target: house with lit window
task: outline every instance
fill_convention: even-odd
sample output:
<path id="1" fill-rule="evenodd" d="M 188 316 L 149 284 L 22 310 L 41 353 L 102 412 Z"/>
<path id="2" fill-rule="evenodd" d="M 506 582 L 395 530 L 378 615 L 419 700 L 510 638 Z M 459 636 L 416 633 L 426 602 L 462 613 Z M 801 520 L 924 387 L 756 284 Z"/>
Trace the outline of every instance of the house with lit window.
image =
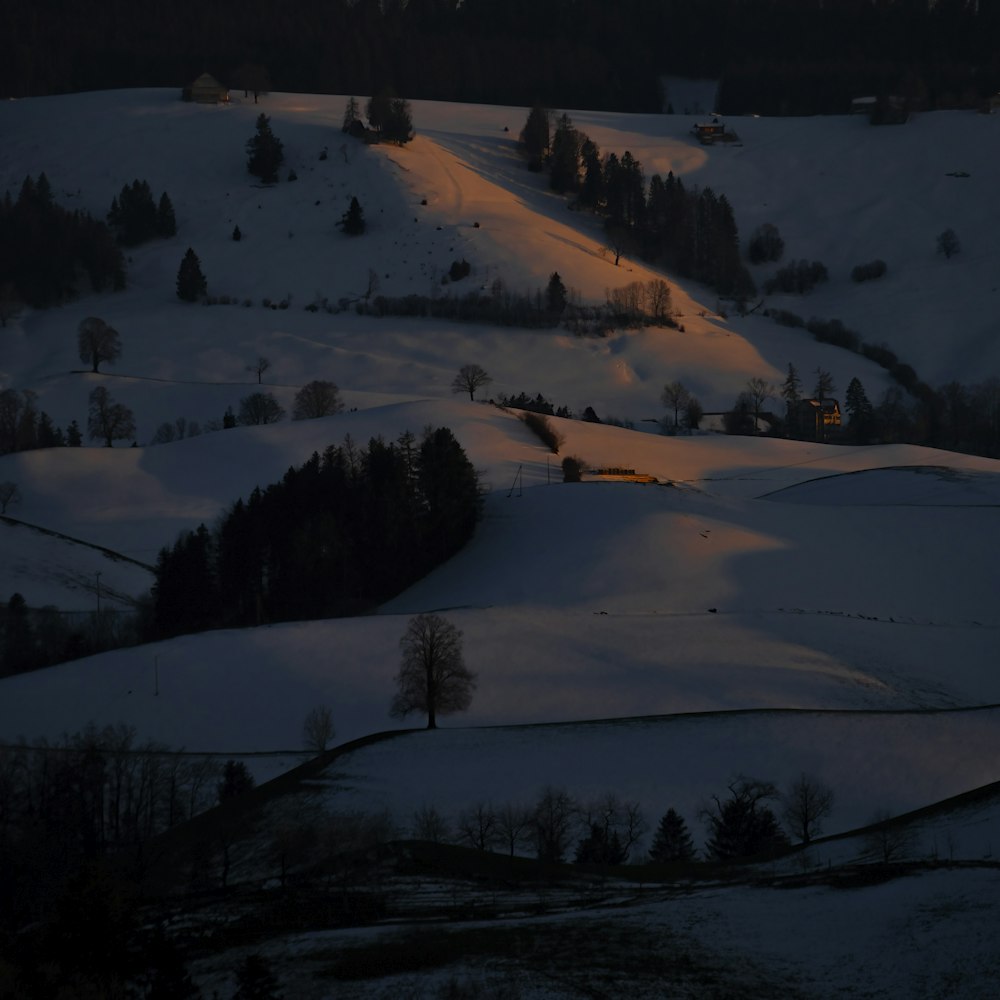
<path id="1" fill-rule="evenodd" d="M 792 437 L 823 441 L 837 432 L 841 426 L 841 412 L 838 400 L 829 398 L 819 399 L 811 398 L 797 401 L 789 413 L 790 425 L 789 430 Z"/>

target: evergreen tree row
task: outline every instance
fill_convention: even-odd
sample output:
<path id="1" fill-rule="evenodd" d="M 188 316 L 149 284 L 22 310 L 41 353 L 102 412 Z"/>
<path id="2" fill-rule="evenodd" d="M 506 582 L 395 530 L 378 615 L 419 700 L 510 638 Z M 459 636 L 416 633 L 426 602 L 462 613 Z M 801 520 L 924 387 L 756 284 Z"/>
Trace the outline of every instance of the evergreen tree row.
<path id="1" fill-rule="evenodd" d="M 108 224 L 116 234 L 118 242 L 123 246 L 134 246 L 154 238 L 167 238 L 176 234 L 177 229 L 174 209 L 167 193 L 163 192 L 157 204 L 147 181 L 135 179 L 131 185 L 124 185 L 119 195 L 113 199 L 107 217 Z"/>
<path id="2" fill-rule="evenodd" d="M 246 626 L 268 621 L 313 619 L 354 612 L 390 598 L 458 551 L 470 538 L 479 515 L 481 500 L 476 472 L 449 428 L 427 429 L 420 441 L 407 432 L 393 444 L 374 437 L 362 451 L 349 438 L 296 468 L 290 468 L 281 481 L 236 502 L 211 532 L 203 525 L 159 553 L 154 594 L 154 635 L 166 636 L 221 626 Z"/>
<path id="3" fill-rule="evenodd" d="M 0 275 L 5 288 L 3 296 L 6 301 L 18 300 L 38 309 L 65 302 L 81 291 L 80 275 L 85 275 L 90 289 L 96 292 L 125 288 L 125 267 L 123 255 L 108 227 L 85 212 L 66 210 L 56 204 L 46 175 L 42 172 L 36 180 L 26 177 L 17 199 L 13 201 L 8 190 L 0 204 Z"/>
<path id="4" fill-rule="evenodd" d="M 553 191 L 574 195 L 576 204 L 604 216 L 608 245 L 617 262 L 623 253 L 634 253 L 677 274 L 706 284 L 722 295 L 743 303 L 756 293 L 754 282 L 741 260 L 738 230 L 729 200 L 708 187 L 687 189 L 681 179 L 670 172 L 665 179 L 656 174 L 646 183 L 641 163 L 628 151 L 603 157 L 596 143 L 574 127 L 568 115 L 562 113 L 549 142 L 547 112 L 537 105 L 530 113 L 520 137 L 529 166 L 547 165 Z"/>

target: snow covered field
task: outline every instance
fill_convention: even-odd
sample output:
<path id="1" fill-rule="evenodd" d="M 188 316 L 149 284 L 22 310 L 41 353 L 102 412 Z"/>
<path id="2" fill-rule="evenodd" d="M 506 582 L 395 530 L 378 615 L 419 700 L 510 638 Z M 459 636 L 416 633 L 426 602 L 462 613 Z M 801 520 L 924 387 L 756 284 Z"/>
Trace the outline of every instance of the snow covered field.
<path id="1" fill-rule="evenodd" d="M 361 296 L 373 270 L 385 294 L 436 293 L 453 259 L 468 259 L 474 284 L 533 291 L 555 271 L 587 301 L 603 301 L 605 288 L 662 276 L 636 260 L 614 268 L 595 219 L 571 211 L 517 157 L 515 141 L 528 109 L 412 103 L 417 137 L 404 148 L 363 147 L 339 131 L 345 98 L 280 94 L 224 107 L 183 105 L 172 90 L 73 95 L 0 104 L 0 193 L 45 170 L 58 203 L 102 216 L 123 184 L 140 177 L 172 198 L 179 235 L 131 251 L 128 291 L 23 314 L 0 331 L 0 388 L 31 389 L 57 425 L 86 424 L 87 395 L 98 384 L 135 411 L 139 447 L 64 449 L 0 456 L 0 479 L 18 482 L 24 501 L 7 514 L 75 541 L 0 522 L 0 597 L 90 612 L 100 589 L 111 604 L 149 589 L 153 576 L 137 564 L 109 560 L 95 544 L 151 566 L 159 549 L 329 444 L 450 426 L 489 488 L 483 521 L 466 550 L 372 616 L 209 633 L 107 654 L 0 681 L 0 740 L 58 736 L 92 723 L 132 723 L 142 739 L 216 753 L 265 752 L 251 763 L 259 781 L 298 762 L 302 719 L 314 705 L 331 705 L 339 741 L 386 729 L 400 637 L 411 614 L 436 609 L 463 629 L 466 660 L 480 677 L 472 708 L 437 732 L 412 734 L 341 758 L 326 790 L 331 809 L 389 810 L 403 828 L 425 804 L 452 814 L 477 799 L 531 801 L 546 783 L 583 797 L 608 791 L 640 800 L 652 822 L 671 804 L 684 813 L 699 841 L 698 806 L 740 771 L 781 785 L 807 770 L 833 786 L 838 800 L 825 832 L 851 831 L 876 815 L 919 808 L 1000 779 L 1000 680 L 997 554 L 1000 462 L 903 445 L 864 448 L 706 435 L 670 438 L 655 434 L 663 383 L 680 378 L 710 411 L 727 408 L 750 377 L 780 382 L 787 364 L 832 372 L 840 393 L 856 375 L 874 400 L 889 383 L 874 364 L 757 317 L 723 319 L 706 289 L 670 281 L 685 330 L 618 331 L 606 338 L 305 311 L 307 303 Z M 886 342 L 930 384 L 1000 375 L 996 298 L 1000 206 L 990 187 L 1000 149 L 1000 118 L 954 112 L 920 115 L 904 128 L 873 129 L 857 118 L 739 119 L 739 148 L 702 147 L 688 135 L 693 117 L 569 113 L 605 152 L 630 150 L 650 173 L 672 171 L 729 197 L 744 236 L 765 220 L 780 227 L 788 258 L 823 260 L 832 280 L 807 298 L 772 301 L 807 316 L 839 317 L 873 343 Z M 982 979 L 995 971 L 995 878 L 987 871 L 942 872 L 867 890 L 727 890 L 627 912 L 637 926 L 677 920 L 794 979 L 803 996 L 985 996 Z M 653 475 L 659 483 L 561 482 L 558 463 L 512 414 L 450 393 L 453 374 L 461 364 L 480 363 L 494 379 L 489 395 L 541 392 L 555 404 L 632 422 L 638 430 L 557 419 L 565 454 Z M 315 377 L 337 382 L 350 411 L 333 418 L 230 430 L 148 447 L 159 423 L 181 417 L 207 424 L 259 386 L 247 365 L 269 358 L 264 384 L 288 410 L 297 388 Z M 987 859 L 1000 839 L 1000 808 L 922 826 L 913 855 Z M 262 110 L 286 148 L 282 183 L 263 189 L 246 174 L 244 147 Z M 99 375 L 78 371 L 76 324 L 95 314 L 120 331 L 122 359 Z M 185 306 L 173 294 L 177 267 L 188 245 L 197 250 L 213 296 L 231 295 L 235 305 Z M 335 226 L 353 194 L 362 203 L 370 231 L 352 240 Z M 878 256 L 890 264 L 886 279 L 858 287 L 849 268 Z M 934 253 L 934 237 L 947 226 L 959 233 L 964 251 L 948 262 Z M 846 862 L 861 850 L 856 841 L 816 859 Z M 907 962 L 875 963 L 906 945 Z M 261 307 L 262 297 L 290 301 L 284 311 Z"/>

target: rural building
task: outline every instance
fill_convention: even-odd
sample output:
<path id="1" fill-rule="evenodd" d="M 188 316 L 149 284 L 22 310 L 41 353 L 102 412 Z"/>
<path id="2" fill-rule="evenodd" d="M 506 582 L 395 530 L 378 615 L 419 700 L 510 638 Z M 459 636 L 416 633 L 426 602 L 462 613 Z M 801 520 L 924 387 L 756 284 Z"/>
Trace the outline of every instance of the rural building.
<path id="1" fill-rule="evenodd" d="M 832 430 L 841 428 L 841 412 L 838 401 L 834 399 L 812 399 L 798 400 L 790 414 L 790 431 L 794 437 L 813 439 L 819 441 L 826 440 Z"/>
<path id="2" fill-rule="evenodd" d="M 691 130 L 693 135 L 703 142 L 710 142 L 725 135 L 726 129 L 726 125 L 715 118 L 711 122 L 701 123 L 696 123 Z"/>
<path id="3" fill-rule="evenodd" d="M 208 73 L 204 73 L 191 84 L 183 89 L 182 98 L 197 103 L 212 104 L 229 102 L 229 90 Z"/>

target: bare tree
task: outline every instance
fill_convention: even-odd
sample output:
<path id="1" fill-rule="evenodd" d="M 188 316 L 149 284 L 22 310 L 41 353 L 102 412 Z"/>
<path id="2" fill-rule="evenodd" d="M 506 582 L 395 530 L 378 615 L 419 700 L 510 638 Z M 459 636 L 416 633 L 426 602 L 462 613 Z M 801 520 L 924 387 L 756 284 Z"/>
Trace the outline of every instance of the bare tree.
<path id="1" fill-rule="evenodd" d="M 585 826 L 591 829 L 596 827 L 601 830 L 606 841 L 616 834 L 622 850 L 622 862 L 626 861 L 633 847 L 642 839 L 648 828 L 640 804 L 636 802 L 622 802 L 614 792 L 609 792 L 580 809 Z"/>
<path id="2" fill-rule="evenodd" d="M 901 822 L 894 820 L 888 811 L 882 810 L 874 818 L 864 840 L 866 853 L 882 864 L 886 865 L 900 860 L 912 853 L 915 845 L 915 837 L 912 830 Z"/>
<path id="3" fill-rule="evenodd" d="M 412 832 L 415 839 L 423 840 L 438 843 L 446 841 L 449 835 L 447 822 L 434 805 L 425 804 L 415 811 L 413 817 Z"/>
<path id="4" fill-rule="evenodd" d="M 80 361 L 92 365 L 92 371 L 97 373 L 101 362 L 114 363 L 121 354 L 121 346 L 118 332 L 111 327 L 103 320 L 97 317 L 86 317 L 78 326 L 78 346 Z"/>
<path id="5" fill-rule="evenodd" d="M 506 803 L 496 812 L 496 826 L 498 839 L 509 851 L 512 858 L 519 847 L 530 841 L 530 835 L 533 829 L 534 813 L 530 807 L 515 803 Z"/>
<path id="6" fill-rule="evenodd" d="M 343 411 L 344 405 L 340 398 L 338 386 L 331 381 L 315 380 L 304 385 L 295 396 L 292 420 L 314 419 L 336 414 Z"/>
<path id="7" fill-rule="evenodd" d="M 88 430 L 91 439 L 105 441 L 107 447 L 113 447 L 114 440 L 126 440 L 136 435 L 133 411 L 122 404 L 114 402 L 108 390 L 102 386 L 97 386 L 90 392 L 89 403 Z"/>
<path id="8" fill-rule="evenodd" d="M 420 614 L 411 619 L 401 640 L 402 662 L 396 681 L 398 689 L 389 711 L 393 718 L 402 718 L 413 712 L 427 713 L 427 729 L 436 729 L 436 715 L 462 711 L 470 706 L 477 678 L 465 665 L 462 654 L 462 631 L 437 614 Z"/>
<path id="9" fill-rule="evenodd" d="M 469 808 L 462 811 L 459 816 L 456 830 L 459 840 L 478 850 L 490 851 L 498 839 L 498 829 L 497 814 L 490 802 L 478 802 Z"/>
<path id="10" fill-rule="evenodd" d="M 305 748 L 317 754 L 326 751 L 335 734 L 331 709 L 326 706 L 317 706 L 308 712 L 303 723 L 302 737 Z"/>
<path id="11" fill-rule="evenodd" d="M 272 394 L 268 392 L 255 392 L 243 398 L 240 402 L 239 412 L 236 419 L 239 424 L 245 426 L 263 425 L 280 421 L 283 417 L 285 412 Z"/>
<path id="12" fill-rule="evenodd" d="M 746 384 L 746 393 L 754 421 L 754 434 L 759 434 L 759 417 L 767 401 L 774 398 L 776 391 L 775 387 L 762 378 L 752 378 Z"/>
<path id="13" fill-rule="evenodd" d="M 22 498 L 21 493 L 17 484 L 11 481 L 0 482 L 0 514 L 6 514 L 9 505 L 19 503 Z"/>
<path id="14" fill-rule="evenodd" d="M 490 385 L 493 380 L 482 367 L 476 364 L 470 364 L 462 367 L 452 381 L 452 393 L 469 392 L 470 400 L 474 400 L 475 393 L 478 389 Z"/>
<path id="15" fill-rule="evenodd" d="M 262 377 L 265 371 L 269 369 L 270 363 L 268 359 L 260 356 L 256 362 L 246 367 L 246 371 L 256 374 L 258 379 L 258 384 L 262 384 Z"/>
<path id="16" fill-rule="evenodd" d="M 668 283 L 660 278 L 647 283 L 645 287 L 646 307 L 647 313 L 653 321 L 661 323 L 670 318 L 672 311 L 671 289 Z"/>
<path id="17" fill-rule="evenodd" d="M 803 773 L 790 786 L 782 797 L 784 819 L 793 836 L 799 839 L 804 845 L 808 845 L 814 837 L 822 833 L 822 820 L 831 814 L 834 801 L 833 790 L 817 779 Z"/>
<path id="18" fill-rule="evenodd" d="M 679 412 L 686 408 L 691 398 L 689 390 L 679 381 L 674 381 L 665 385 L 661 395 L 661 401 L 665 407 L 673 410 L 673 428 L 676 429 L 679 425 Z"/>
<path id="19" fill-rule="evenodd" d="M 533 823 L 537 856 L 542 861 L 553 863 L 563 862 L 577 820 L 578 808 L 575 802 L 565 789 L 548 786 L 542 792 L 533 812 Z"/>

